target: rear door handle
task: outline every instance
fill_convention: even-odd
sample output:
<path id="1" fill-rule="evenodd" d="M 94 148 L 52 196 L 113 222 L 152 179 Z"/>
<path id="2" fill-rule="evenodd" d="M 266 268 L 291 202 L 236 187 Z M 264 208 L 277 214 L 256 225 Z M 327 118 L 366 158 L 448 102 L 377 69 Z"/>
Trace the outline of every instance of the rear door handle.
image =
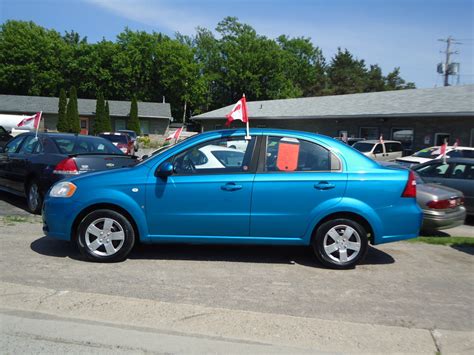
<path id="1" fill-rule="evenodd" d="M 336 186 L 335 185 L 330 183 L 326 181 L 321 181 L 314 185 L 314 188 L 320 190 L 327 190 L 332 189 Z"/>
<path id="2" fill-rule="evenodd" d="M 223 185 L 222 184 L 221 189 L 225 191 L 234 191 L 242 189 L 242 185 L 235 184 L 234 182 L 230 182 Z"/>

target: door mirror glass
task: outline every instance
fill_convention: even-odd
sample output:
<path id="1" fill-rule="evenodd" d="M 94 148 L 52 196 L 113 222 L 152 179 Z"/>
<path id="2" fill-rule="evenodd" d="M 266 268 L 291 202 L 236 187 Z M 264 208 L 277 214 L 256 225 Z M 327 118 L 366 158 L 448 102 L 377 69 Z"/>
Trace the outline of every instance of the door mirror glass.
<path id="1" fill-rule="evenodd" d="M 156 176 L 158 177 L 165 178 L 173 174 L 174 170 L 174 167 L 172 163 L 170 162 L 165 162 L 159 166 L 155 173 Z"/>

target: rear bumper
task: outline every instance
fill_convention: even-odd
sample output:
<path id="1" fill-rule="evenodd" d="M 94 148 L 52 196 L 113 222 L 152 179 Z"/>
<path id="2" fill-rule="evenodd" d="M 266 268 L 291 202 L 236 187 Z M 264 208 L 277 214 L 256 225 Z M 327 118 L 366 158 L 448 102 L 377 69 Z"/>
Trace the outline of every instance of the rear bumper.
<path id="1" fill-rule="evenodd" d="M 465 220 L 466 216 L 466 210 L 464 207 L 460 207 L 458 211 L 454 212 L 447 212 L 437 211 L 423 210 L 423 222 L 422 229 L 427 230 L 438 230 L 452 228 L 463 224 Z"/>

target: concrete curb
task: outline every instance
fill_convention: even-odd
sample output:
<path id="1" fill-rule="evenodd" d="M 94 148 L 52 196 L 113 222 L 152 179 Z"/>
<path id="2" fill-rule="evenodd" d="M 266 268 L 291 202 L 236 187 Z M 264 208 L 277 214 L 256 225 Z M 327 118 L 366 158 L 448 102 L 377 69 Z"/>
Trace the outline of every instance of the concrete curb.
<path id="1" fill-rule="evenodd" d="M 65 291 L 0 282 L 0 303 L 4 309 L 37 312 L 80 320 L 107 322 L 113 324 L 149 328 L 163 331 L 264 343 L 303 349 L 313 349 L 320 352 L 365 353 L 404 353 L 433 354 L 444 348 L 450 352 L 468 352 L 472 347 L 473 332 L 449 331 L 439 331 L 441 341 L 436 345 L 431 330 L 390 326 L 345 322 L 263 313 L 162 302 L 125 297 L 88 293 Z"/>

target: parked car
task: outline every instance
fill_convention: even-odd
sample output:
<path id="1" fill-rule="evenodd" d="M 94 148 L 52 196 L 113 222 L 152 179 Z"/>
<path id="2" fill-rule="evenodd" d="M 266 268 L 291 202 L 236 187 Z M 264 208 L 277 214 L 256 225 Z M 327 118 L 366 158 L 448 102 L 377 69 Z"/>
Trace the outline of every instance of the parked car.
<path id="1" fill-rule="evenodd" d="M 119 130 L 116 132 L 128 134 L 133 143 L 134 147 L 134 151 L 137 152 L 139 149 L 138 139 L 136 132 L 132 130 Z"/>
<path id="2" fill-rule="evenodd" d="M 0 147 L 4 147 L 9 140 L 14 137 L 8 131 L 3 128 L 5 127 L 0 126 Z"/>
<path id="3" fill-rule="evenodd" d="M 442 158 L 441 151 L 439 146 L 433 146 L 421 150 L 417 152 L 412 155 L 401 158 L 399 158 L 396 160 L 399 164 L 410 168 L 423 163 L 433 160 Z M 448 146 L 446 150 L 446 154 L 447 158 L 459 158 L 463 157 L 466 158 L 474 158 L 474 148 L 470 147 L 460 147 Z"/>
<path id="4" fill-rule="evenodd" d="M 442 159 L 433 160 L 415 167 L 412 169 L 415 171 L 427 182 L 439 184 L 453 188 L 460 191 L 464 194 L 465 202 L 465 206 L 469 215 L 474 215 L 474 158 L 452 158 L 446 160 L 446 165 Z"/>
<path id="5" fill-rule="evenodd" d="M 51 186 L 59 180 L 87 172 L 117 168 L 136 164 L 136 160 L 124 154 L 112 144 L 103 138 L 70 134 L 46 133 L 38 133 L 37 139 L 34 133 L 23 133 L 10 140 L 4 148 L 0 148 L 0 189 L 12 193 L 27 197 L 27 204 L 30 211 L 34 213 L 40 213 L 43 197 Z"/>
<path id="6" fill-rule="evenodd" d="M 377 244 L 417 237 L 422 223 L 422 213 L 416 202 L 416 184 L 414 174 L 406 170 L 385 168 L 348 146 L 329 137 L 307 132 L 270 129 L 251 129 L 251 140 L 245 141 L 245 130 L 228 130 L 199 134 L 159 152 L 133 167 L 112 172 L 101 172 L 75 177 L 56 183 L 45 198 L 42 230 L 49 236 L 75 242 L 83 255 L 89 260 L 105 262 L 124 260 L 138 240 L 144 243 L 158 243 L 162 242 L 288 245 L 311 245 L 317 258 L 326 266 L 336 268 L 349 268 L 362 261 L 367 251 L 368 243 Z M 214 146 L 227 147 L 229 141 L 246 142 L 246 148 L 238 159 L 220 160 L 222 166 L 196 169 L 195 158 L 204 148 Z"/>
<path id="7" fill-rule="evenodd" d="M 352 146 L 356 143 L 360 141 L 365 141 L 365 138 L 352 137 L 348 137 L 347 140 L 348 141 L 344 143 L 346 143 L 351 146 Z M 341 137 L 334 137 L 334 139 L 336 139 L 340 141 L 344 142 Z"/>
<path id="8" fill-rule="evenodd" d="M 118 148 L 124 153 L 128 155 L 135 155 L 134 143 L 133 142 L 130 137 L 127 133 L 113 132 L 104 132 L 99 134 L 99 136 L 108 140 L 114 145 Z"/>
<path id="9" fill-rule="evenodd" d="M 466 216 L 466 210 L 464 206 L 464 196 L 462 192 L 448 187 L 437 184 L 427 183 L 415 172 L 416 183 L 417 187 L 417 203 L 423 211 L 423 219 L 422 230 L 429 231 L 446 229 L 455 227 L 464 224 Z M 394 162 L 380 162 L 383 166 L 401 169 L 409 169 Z"/>
<path id="10" fill-rule="evenodd" d="M 366 140 L 354 143 L 353 147 L 361 152 L 365 155 L 375 160 L 380 161 L 394 161 L 398 158 L 402 157 L 403 152 L 403 148 L 401 142 L 397 141 L 385 141 L 382 143 L 378 140 Z"/>

